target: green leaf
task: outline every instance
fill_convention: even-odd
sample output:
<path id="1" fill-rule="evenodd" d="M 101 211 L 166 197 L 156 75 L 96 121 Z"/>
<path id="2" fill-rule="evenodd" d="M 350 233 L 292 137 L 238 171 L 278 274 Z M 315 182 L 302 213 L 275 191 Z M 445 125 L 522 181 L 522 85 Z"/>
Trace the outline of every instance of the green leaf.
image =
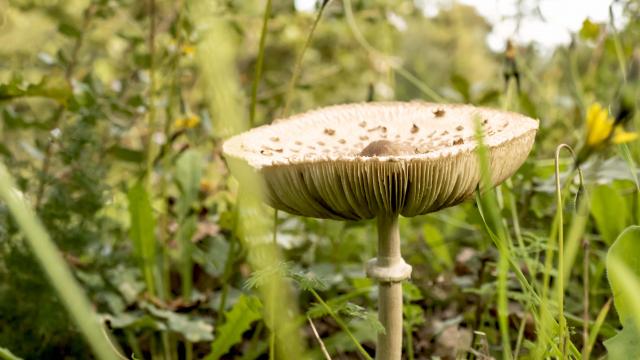
<path id="1" fill-rule="evenodd" d="M 616 238 L 625 228 L 629 222 L 629 212 L 627 208 L 625 199 L 616 188 L 610 185 L 601 185 L 594 188 L 591 195 L 591 214 L 595 221 L 596 226 L 602 237 L 607 244 L 611 244 Z"/>
<path id="2" fill-rule="evenodd" d="M 200 319 L 166 310 L 159 309 L 151 304 L 144 304 L 143 306 L 149 313 L 158 318 L 163 319 L 168 330 L 181 334 L 189 341 L 195 343 L 205 341 L 209 341 L 213 339 L 213 326 L 210 324 Z"/>
<path id="3" fill-rule="evenodd" d="M 79 38 L 81 34 L 81 31 L 77 27 L 72 24 L 64 22 L 61 22 L 58 27 L 58 31 L 62 34 L 68 37 L 75 38 Z"/>
<path id="4" fill-rule="evenodd" d="M 614 298 L 614 304 L 623 328 L 618 334 L 605 342 L 610 359 L 633 359 L 640 358 L 640 335 L 638 329 L 640 329 L 640 304 L 637 300 L 640 296 L 640 226 L 630 226 L 620 234 L 608 251 L 606 259 L 607 274 Z"/>
<path id="5" fill-rule="evenodd" d="M 441 270 L 443 265 L 450 268 L 453 264 L 448 248 L 440 231 L 435 227 L 429 224 L 425 224 L 423 227 L 423 233 L 424 239 L 426 243 L 435 255 L 436 261 L 432 263 L 432 264 L 436 270 Z"/>
<path id="6" fill-rule="evenodd" d="M 53 99 L 61 104 L 65 105 L 72 94 L 71 88 L 65 79 L 61 77 L 50 77 L 44 76 L 39 83 L 33 84 L 25 84 L 20 77 L 14 77 L 8 84 L 0 84 L 0 101 L 4 101 L 22 97 L 44 97 Z"/>
<path id="7" fill-rule="evenodd" d="M 130 149 L 116 145 L 109 147 L 107 153 L 117 159 L 123 161 L 135 163 L 141 163 L 145 160 L 145 155 L 142 151 Z"/>
<path id="8" fill-rule="evenodd" d="M 590 40 L 595 41 L 598 37 L 600 33 L 601 29 L 601 25 L 593 22 L 588 18 L 583 21 L 582 26 L 579 32 L 580 37 L 585 40 Z"/>
<path id="9" fill-rule="evenodd" d="M 603 342 L 608 352 L 608 359 L 613 360 L 619 360 L 634 359 L 640 357 L 640 333 L 637 328 L 634 321 L 628 321 L 617 335 Z"/>
<path id="10" fill-rule="evenodd" d="M 231 310 L 225 313 L 225 323 L 219 327 L 216 333 L 216 337 L 212 344 L 212 352 L 205 358 L 208 360 L 216 360 L 228 352 L 230 348 L 241 341 L 241 337 L 244 332 L 249 329 L 251 323 L 261 318 L 261 304 L 257 297 L 241 295 L 236 303 Z"/>
<path id="11" fill-rule="evenodd" d="M 102 333 L 102 325 L 98 322 L 98 318 L 83 290 L 73 276 L 70 268 L 33 209 L 22 192 L 18 190 L 12 177 L 2 162 L 0 162 L 0 199 L 10 212 L 25 236 L 26 240 L 29 244 L 33 253 L 38 260 L 48 278 L 50 283 L 59 295 L 60 299 L 77 325 L 79 330 L 91 346 L 97 359 L 115 359 L 116 357 Z"/>
<path id="12" fill-rule="evenodd" d="M 451 82 L 454 88 L 463 98 L 465 102 L 470 102 L 471 98 L 470 89 L 470 84 L 468 80 L 461 75 L 454 73 L 451 77 Z"/>
<path id="13" fill-rule="evenodd" d="M 185 216 L 192 205 L 197 199 L 200 185 L 200 181 L 202 174 L 202 169 L 203 159 L 200 153 L 196 150 L 190 149 L 182 154 L 177 161 L 176 166 L 176 180 L 182 194 L 178 204 L 178 212 L 181 217 Z"/>
<path id="14" fill-rule="evenodd" d="M 16 356 L 10 351 L 8 349 L 1 347 L 0 348 L 0 359 L 7 360 L 22 360 L 22 359 Z"/>
<path id="15" fill-rule="evenodd" d="M 154 232 L 155 230 L 155 220 L 148 194 L 141 182 L 137 182 L 128 192 L 129 212 L 131 224 L 129 233 L 134 245 L 135 252 L 141 262 L 141 266 L 149 292 L 155 294 L 154 277 L 154 267 L 156 248 L 156 244 Z"/>
<path id="16" fill-rule="evenodd" d="M 608 278 L 614 297 L 614 304 L 622 324 L 626 324 L 630 320 L 635 318 L 640 320 L 640 305 L 637 301 L 640 296 L 640 294 L 636 293 L 634 288 L 638 286 L 640 277 L 640 226 L 630 226 L 622 232 L 609 249 L 606 258 L 606 266 Z"/>

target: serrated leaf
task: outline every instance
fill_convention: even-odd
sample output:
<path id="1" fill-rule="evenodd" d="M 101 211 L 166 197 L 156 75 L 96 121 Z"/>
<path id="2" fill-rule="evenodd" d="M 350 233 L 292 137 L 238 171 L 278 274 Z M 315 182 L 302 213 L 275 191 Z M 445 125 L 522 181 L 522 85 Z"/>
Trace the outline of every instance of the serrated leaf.
<path id="1" fill-rule="evenodd" d="M 212 344 L 212 350 L 206 358 L 208 360 L 216 360 L 227 353 L 231 347 L 240 342 L 243 333 L 248 330 L 251 324 L 262 317 L 261 312 L 261 304 L 257 297 L 241 295 L 236 303 L 231 310 L 225 313 L 225 323 L 219 327 L 216 333 L 216 337 Z"/>
<path id="2" fill-rule="evenodd" d="M 328 286 L 325 281 L 314 273 L 305 273 L 289 269 L 288 274 L 287 272 L 288 277 L 292 279 L 301 289 L 307 291 L 312 289 L 315 290 L 327 290 Z"/>

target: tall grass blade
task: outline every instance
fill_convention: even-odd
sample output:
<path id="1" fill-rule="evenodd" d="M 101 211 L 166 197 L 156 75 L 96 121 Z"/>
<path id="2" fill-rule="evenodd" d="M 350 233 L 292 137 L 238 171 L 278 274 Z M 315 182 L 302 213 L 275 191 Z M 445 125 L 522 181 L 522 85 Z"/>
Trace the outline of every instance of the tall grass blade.
<path id="1" fill-rule="evenodd" d="M 100 321 L 91 306 L 82 289 L 75 279 L 62 256 L 34 212 L 29 206 L 22 193 L 17 189 L 11 176 L 4 165 L 0 162 L 0 199 L 5 202 L 15 220 L 23 232 L 35 256 L 40 263 L 66 308 L 93 350 L 94 354 L 100 359 L 118 359 L 112 351 L 108 342 L 102 333 Z"/>
<path id="2" fill-rule="evenodd" d="M 236 51 L 233 32 L 230 26 L 220 13 L 226 11 L 222 1 L 191 0 L 190 5 L 191 16 L 196 24 L 207 24 L 201 31 L 201 39 L 197 47 L 197 61 L 202 73 L 203 90 L 210 102 L 209 110 L 215 120 L 213 125 L 217 135 L 224 138 L 247 129 L 248 122 L 243 109 L 244 101 L 236 66 Z M 246 251 L 246 258 L 254 272 L 274 267 L 281 262 L 281 255 L 278 248 L 273 244 L 271 237 L 272 220 L 262 201 L 261 181 L 251 169 L 239 162 L 227 161 L 233 177 L 241 182 L 236 204 L 237 220 L 234 231 Z M 277 359 L 301 359 L 304 351 L 304 346 L 295 321 L 298 311 L 296 302 L 290 292 L 290 285 L 279 272 L 274 272 L 268 276 L 258 289 L 263 305 L 265 323 L 274 336 Z M 274 309 L 273 313 L 268 309 Z"/>
<path id="3" fill-rule="evenodd" d="M 255 119 L 258 87 L 262 76 L 266 39 L 268 28 L 268 24 L 271 12 L 271 6 L 272 0 L 266 0 L 265 8 L 263 18 L 263 22 L 260 35 L 258 55 L 256 62 L 254 78 L 253 79 L 251 91 L 250 111 L 249 120 L 249 126 L 252 127 L 255 125 Z"/>
<path id="4" fill-rule="evenodd" d="M 22 360 L 22 358 L 20 358 L 14 355 L 12 352 L 5 348 L 1 347 L 0 348 L 0 359 L 5 360 Z"/>
<path id="5" fill-rule="evenodd" d="M 129 212 L 131 224 L 129 233 L 134 245 L 135 252 L 140 262 L 141 269 L 143 273 L 148 292 L 153 295 L 156 295 L 155 263 L 156 257 L 155 220 L 148 193 L 147 192 L 142 182 L 137 182 L 129 191 L 127 195 L 129 204 Z"/>
<path id="6" fill-rule="evenodd" d="M 499 257 L 497 266 L 498 276 L 498 319 L 502 343 L 502 353 L 504 359 L 510 359 L 512 354 L 510 342 L 510 336 L 508 320 L 508 314 L 507 279 L 511 255 L 509 249 L 508 232 L 503 223 L 494 190 L 492 190 L 490 160 L 488 150 L 484 143 L 482 128 L 480 120 L 476 118 L 476 138 L 478 142 L 478 148 L 477 152 L 481 171 L 480 190 L 487 190 L 477 196 L 477 201 L 479 210 L 483 219 L 487 224 L 489 229 L 494 236 L 499 252 Z"/>

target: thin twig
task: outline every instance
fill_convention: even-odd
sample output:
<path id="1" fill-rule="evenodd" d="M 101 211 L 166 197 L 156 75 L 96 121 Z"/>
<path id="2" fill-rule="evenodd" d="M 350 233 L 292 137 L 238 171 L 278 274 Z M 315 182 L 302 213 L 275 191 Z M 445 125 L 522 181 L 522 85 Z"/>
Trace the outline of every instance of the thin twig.
<path id="1" fill-rule="evenodd" d="M 268 29 L 268 23 L 271 11 L 271 0 L 267 0 L 265 7 L 261 32 L 259 43 L 258 57 L 256 62 L 255 71 L 255 75 L 253 80 L 251 92 L 250 113 L 250 127 L 253 127 L 255 122 L 255 117 L 258 86 L 262 75 L 264 59 L 264 55 L 267 31 Z"/>
<path id="2" fill-rule="evenodd" d="M 384 63 L 390 67 L 399 75 L 409 82 L 426 95 L 433 100 L 439 102 L 445 102 L 445 99 L 429 86 L 399 64 L 389 56 L 379 51 L 375 48 L 367 41 L 358 27 L 353 14 L 350 0 L 343 0 L 343 6 L 347 23 L 355 38 L 357 43 L 362 47 L 375 59 Z"/>
<path id="3" fill-rule="evenodd" d="M 311 327 L 312 331 L 320 346 L 322 352 L 327 360 L 331 360 L 331 358 L 323 342 L 318 333 L 312 320 L 308 315 L 307 319 Z"/>
<path id="4" fill-rule="evenodd" d="M 313 24 L 302 48 L 294 65 L 292 76 L 289 82 L 288 88 L 285 97 L 285 103 L 281 115 L 283 118 L 287 116 L 289 109 L 294 88 L 300 73 L 303 59 L 304 55 L 310 44 L 314 33 L 325 9 L 330 0 L 323 0 Z"/>

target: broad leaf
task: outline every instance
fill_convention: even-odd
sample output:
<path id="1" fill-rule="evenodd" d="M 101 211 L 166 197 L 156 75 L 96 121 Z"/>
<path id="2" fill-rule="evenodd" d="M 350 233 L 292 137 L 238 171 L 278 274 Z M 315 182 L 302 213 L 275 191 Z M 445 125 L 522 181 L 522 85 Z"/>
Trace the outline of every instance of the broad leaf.
<path id="1" fill-rule="evenodd" d="M 622 324 L 633 318 L 636 313 L 640 314 L 640 304 L 636 303 L 640 295 L 633 292 L 633 289 L 640 279 L 640 226 L 631 226 L 624 230 L 609 249 L 606 258 L 606 265 L 609 282 L 614 296 L 614 304 Z"/>
<path id="2" fill-rule="evenodd" d="M 640 296 L 640 226 L 631 226 L 624 230 L 609 249 L 606 260 L 606 265 L 609 282 L 614 296 L 614 302 L 620 321 L 623 325 L 623 329 L 615 336 L 605 342 L 610 359 L 633 359 L 640 358 L 640 334 L 638 330 L 640 326 L 640 305 L 637 300 Z"/>
<path id="3" fill-rule="evenodd" d="M 607 350 L 608 354 L 608 359 L 613 360 L 623 360 L 637 358 L 640 353 L 640 333 L 634 321 L 628 321 L 617 335 L 603 342 Z"/>
<path id="4" fill-rule="evenodd" d="M 625 199 L 616 188 L 611 185 L 602 185 L 594 188 L 591 195 L 591 214 L 594 219 L 599 232 L 606 243 L 611 244 L 624 229 L 628 225 L 629 215 Z"/>
<path id="5" fill-rule="evenodd" d="M 209 341 L 213 339 L 213 326 L 210 324 L 198 318 L 166 310 L 159 309 L 154 306 L 146 303 L 143 307 L 152 315 L 158 318 L 163 319 L 166 326 L 170 331 L 178 333 L 185 337 L 190 342 L 196 342 Z"/>

